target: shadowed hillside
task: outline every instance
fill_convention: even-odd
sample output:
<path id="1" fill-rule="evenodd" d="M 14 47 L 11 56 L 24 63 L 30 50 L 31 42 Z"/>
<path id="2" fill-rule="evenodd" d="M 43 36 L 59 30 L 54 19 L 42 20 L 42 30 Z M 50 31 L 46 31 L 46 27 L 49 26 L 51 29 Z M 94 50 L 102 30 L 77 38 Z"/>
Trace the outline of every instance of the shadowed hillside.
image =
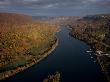
<path id="1" fill-rule="evenodd" d="M 97 57 L 97 59 L 102 68 L 102 70 L 105 74 L 106 75 L 108 80 L 110 81 L 110 69 L 109 71 L 110 67 L 110 14 L 101 14 L 97 15 L 89 15 L 81 18 L 74 22 L 69 24 L 69 25 L 72 29 L 71 33 L 70 34 L 76 38 L 77 38 L 84 41 L 90 45 L 91 45 L 91 46 L 95 52 Z"/>

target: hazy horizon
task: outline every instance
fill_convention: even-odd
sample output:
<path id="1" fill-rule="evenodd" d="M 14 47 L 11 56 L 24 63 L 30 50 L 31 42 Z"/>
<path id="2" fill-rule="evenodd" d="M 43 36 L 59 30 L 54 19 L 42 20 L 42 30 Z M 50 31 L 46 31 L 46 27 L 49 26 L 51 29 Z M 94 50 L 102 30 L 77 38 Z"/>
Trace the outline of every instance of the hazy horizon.
<path id="1" fill-rule="evenodd" d="M 110 0 L 0 0 L 0 12 L 9 12 L 18 13 L 25 14 L 33 16 L 82 16 L 86 15 L 97 14 L 110 13 Z"/>

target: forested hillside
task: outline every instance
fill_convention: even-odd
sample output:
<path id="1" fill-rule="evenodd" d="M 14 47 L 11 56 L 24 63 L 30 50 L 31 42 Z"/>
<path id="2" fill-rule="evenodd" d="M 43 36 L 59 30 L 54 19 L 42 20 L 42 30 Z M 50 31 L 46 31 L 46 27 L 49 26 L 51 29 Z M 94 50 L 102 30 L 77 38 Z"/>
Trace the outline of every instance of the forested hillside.
<path id="1" fill-rule="evenodd" d="M 91 45 L 91 46 L 95 52 L 97 56 L 97 59 L 102 68 L 102 70 L 103 70 L 105 74 L 108 78 L 110 81 L 110 69 L 109 71 L 110 67 L 110 14 L 100 14 L 98 15 L 91 15 L 83 17 L 79 19 L 72 23 L 69 23 L 69 25 L 72 29 L 71 33 L 70 34 L 76 38 L 77 38 L 84 41 L 90 45 Z"/>
<path id="2" fill-rule="evenodd" d="M 16 73 L 24 69 L 30 65 L 30 67 L 32 62 L 36 63 L 40 59 L 42 58 L 44 53 L 45 53 L 51 49 L 52 45 L 54 45 L 56 41 L 55 33 L 58 29 L 56 25 L 54 24 L 46 23 L 37 21 L 33 21 L 31 17 L 29 16 L 18 14 L 4 13 L 0 13 L 0 79 L 2 79 L 6 77 L 9 77 L 11 73 L 12 74 Z"/>

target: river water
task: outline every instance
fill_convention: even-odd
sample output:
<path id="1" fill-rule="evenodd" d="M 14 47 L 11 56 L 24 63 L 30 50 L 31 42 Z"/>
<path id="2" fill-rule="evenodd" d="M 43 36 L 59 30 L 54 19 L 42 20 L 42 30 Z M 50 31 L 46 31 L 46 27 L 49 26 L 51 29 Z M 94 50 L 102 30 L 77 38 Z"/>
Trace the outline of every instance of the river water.
<path id="1" fill-rule="evenodd" d="M 53 74 L 57 71 L 61 73 L 61 82 L 108 82 L 105 79 L 105 78 L 98 63 L 97 63 L 95 58 L 92 58 L 90 54 L 86 52 L 86 51 L 90 49 L 90 46 L 89 46 L 83 42 L 76 39 L 70 36 L 69 35 L 70 30 L 65 27 L 62 27 L 61 30 L 57 35 L 59 39 L 59 44 L 57 48 L 46 58 L 37 64 L 33 66 L 28 69 L 21 72 L 5 80 L 4 82 L 40 82 L 49 75 Z"/>

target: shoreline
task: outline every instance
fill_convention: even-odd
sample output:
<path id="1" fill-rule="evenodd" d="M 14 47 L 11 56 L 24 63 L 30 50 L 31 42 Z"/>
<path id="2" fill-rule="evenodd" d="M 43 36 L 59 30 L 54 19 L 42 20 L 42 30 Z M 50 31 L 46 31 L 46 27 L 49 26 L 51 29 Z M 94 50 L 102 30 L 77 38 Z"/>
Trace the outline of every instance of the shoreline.
<path id="1" fill-rule="evenodd" d="M 69 34 L 71 37 L 75 37 L 74 38 L 84 42 L 91 47 L 91 48 L 95 54 L 97 61 L 100 66 L 103 73 L 108 82 L 110 82 L 110 78 L 108 74 L 108 72 L 101 62 L 100 58 L 99 57 L 99 53 L 97 56 L 97 51 L 94 46 L 94 44 L 89 42 L 90 41 L 85 40 L 82 38 L 79 37 L 81 36 L 77 36 L 76 38 L 75 34 L 72 34 L 72 30 L 73 31 L 72 29 Z"/>
<path id="2" fill-rule="evenodd" d="M 0 81 L 5 81 L 3 80 L 7 79 L 12 76 L 16 75 L 16 74 L 21 72 L 31 67 L 36 64 L 37 64 L 43 60 L 43 59 L 47 57 L 55 50 L 58 45 L 58 38 L 56 36 L 56 40 L 55 43 L 51 45 L 51 49 L 50 47 L 49 50 L 42 54 L 40 55 L 44 55 L 39 59 L 40 60 L 34 61 L 32 63 L 25 65 L 27 66 L 19 67 L 19 69 L 16 69 L 4 72 L 3 75 L 1 72 L 0 77 Z"/>

